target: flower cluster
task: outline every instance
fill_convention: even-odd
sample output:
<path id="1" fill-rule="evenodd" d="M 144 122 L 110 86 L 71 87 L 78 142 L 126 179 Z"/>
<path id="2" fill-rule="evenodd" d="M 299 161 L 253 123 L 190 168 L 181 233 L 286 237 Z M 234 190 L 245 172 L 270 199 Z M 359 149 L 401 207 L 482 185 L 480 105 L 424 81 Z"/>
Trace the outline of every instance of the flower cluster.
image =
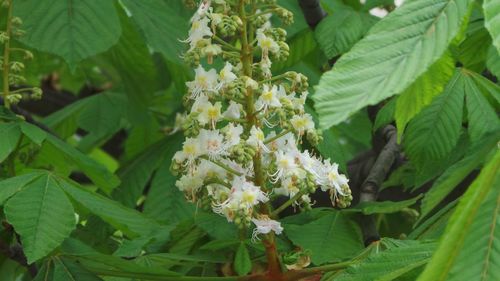
<path id="1" fill-rule="evenodd" d="M 42 94 L 42 90 L 38 87 L 28 88 L 24 87 L 13 91 L 9 90 L 9 86 L 16 85 L 26 82 L 26 79 L 21 75 L 25 68 L 25 66 L 22 60 L 29 60 L 33 59 L 33 55 L 30 51 L 20 48 L 11 48 L 11 43 L 13 38 L 17 39 L 21 37 L 25 34 L 25 31 L 21 29 L 22 21 L 19 17 L 12 17 L 13 0 L 4 0 L 1 4 L 0 8 L 5 8 L 10 11 L 6 13 L 8 16 L 5 31 L 0 31 L 0 44 L 4 45 L 3 48 L 4 49 L 3 56 L 0 54 L 0 67 L 3 71 L 3 76 L 6 77 L 6 82 L 0 94 L 4 100 L 5 107 L 10 107 L 11 104 L 17 104 L 23 99 L 30 99 L 37 100 L 41 98 Z M 17 60 L 13 60 L 12 57 L 19 57 L 19 53 L 23 57 Z"/>
<path id="2" fill-rule="evenodd" d="M 253 237 L 257 240 L 259 234 L 275 233 L 280 234 L 283 229 L 272 210 L 272 202 L 279 196 L 288 196 L 290 205 L 307 210 L 312 204 L 310 196 L 318 188 L 328 193 L 334 206 L 347 207 L 352 199 L 346 176 L 338 172 L 338 165 L 322 159 L 309 150 L 302 151 L 301 147 L 306 140 L 312 147 L 321 141 L 321 134 L 315 129 L 312 116 L 306 112 L 304 105 L 308 94 L 307 78 L 301 74 L 289 71 L 272 77 L 271 66 L 273 61 L 285 60 L 288 55 L 285 30 L 271 26 L 270 19 L 273 11 L 284 24 L 292 22 L 292 14 L 271 0 L 252 1 L 204 0 L 191 20 L 191 29 L 185 42 L 190 44 L 184 59 L 196 68 L 194 80 L 186 83 L 188 90 L 184 102 L 190 113 L 180 119 L 186 136 L 182 149 L 175 154 L 172 163 L 172 171 L 180 176 L 176 184 L 188 199 L 212 210 L 244 229 L 255 223 Z M 209 66 L 213 63 L 221 65 L 218 70 Z M 205 67 L 200 61 L 206 57 Z"/>

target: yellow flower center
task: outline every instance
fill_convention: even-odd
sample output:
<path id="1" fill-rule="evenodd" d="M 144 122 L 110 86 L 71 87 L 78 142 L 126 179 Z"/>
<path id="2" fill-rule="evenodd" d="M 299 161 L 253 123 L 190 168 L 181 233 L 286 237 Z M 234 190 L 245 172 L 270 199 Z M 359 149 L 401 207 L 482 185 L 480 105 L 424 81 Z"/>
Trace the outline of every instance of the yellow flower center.
<path id="1" fill-rule="evenodd" d="M 207 110 L 208 116 L 211 119 L 217 119 L 219 117 L 220 113 L 220 112 L 219 108 L 218 108 L 214 106 L 212 107 L 211 107 Z"/>
<path id="2" fill-rule="evenodd" d="M 267 91 L 263 93 L 262 96 L 263 100 L 267 102 L 271 102 L 273 98 L 273 92 L 271 91 Z"/>

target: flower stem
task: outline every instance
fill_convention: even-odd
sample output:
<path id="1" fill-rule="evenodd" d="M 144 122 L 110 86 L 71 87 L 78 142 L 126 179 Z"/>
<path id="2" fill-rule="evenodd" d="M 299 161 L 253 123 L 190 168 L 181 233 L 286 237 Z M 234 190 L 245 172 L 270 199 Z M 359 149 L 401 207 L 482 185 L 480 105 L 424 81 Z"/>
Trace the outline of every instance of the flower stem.
<path id="1" fill-rule="evenodd" d="M 289 133 L 289 132 L 293 132 L 290 130 L 284 130 L 282 131 L 278 134 L 268 139 L 264 140 L 264 144 L 267 144 L 272 142 Z"/>
<path id="2" fill-rule="evenodd" d="M 8 8 L 6 28 L 6 33 L 7 39 L 6 37 L 4 45 L 3 62 L 3 90 L 2 94 L 4 105 L 7 109 L 10 109 L 10 102 L 8 98 L 10 94 L 9 90 L 9 68 L 10 44 L 12 25 L 12 8 L 13 4 L 12 0 L 6 0 L 7 2 Z"/>
<path id="3" fill-rule="evenodd" d="M 291 205 L 306 193 L 307 192 L 301 191 L 295 194 L 295 195 L 280 206 L 271 213 L 271 217 L 274 218 L 278 216 L 281 212 Z"/>
<path id="4" fill-rule="evenodd" d="M 253 59 L 252 44 L 248 44 L 254 40 L 253 27 L 246 14 L 246 8 L 245 4 L 246 0 L 239 0 L 239 4 L 238 8 L 240 17 L 243 22 L 241 36 L 241 59 L 244 75 L 252 78 L 252 69 Z M 263 242 L 266 249 L 266 253 L 268 265 L 268 276 L 273 280 L 282 280 L 283 276 L 280 265 L 273 232 L 268 234 Z M 254 95 L 252 88 L 248 86 L 246 93 L 246 107 L 245 105 L 246 116 L 248 121 L 246 129 L 248 132 L 252 126 L 260 127 L 259 121 L 255 114 Z M 253 159 L 253 164 L 255 177 L 254 180 L 255 185 L 264 188 L 264 176 L 262 166 L 261 154 L 258 150 Z M 270 206 L 266 205 L 262 205 L 262 210 L 264 214 L 269 214 L 270 210 Z M 252 13 L 255 14 L 256 10 L 254 1 L 251 1 L 252 5 Z"/>
<path id="5" fill-rule="evenodd" d="M 211 159 L 208 157 L 204 155 L 199 157 L 202 159 L 204 159 L 213 163 L 231 173 L 237 176 L 242 176 L 243 174 L 231 168 L 227 165 L 216 160 Z"/>

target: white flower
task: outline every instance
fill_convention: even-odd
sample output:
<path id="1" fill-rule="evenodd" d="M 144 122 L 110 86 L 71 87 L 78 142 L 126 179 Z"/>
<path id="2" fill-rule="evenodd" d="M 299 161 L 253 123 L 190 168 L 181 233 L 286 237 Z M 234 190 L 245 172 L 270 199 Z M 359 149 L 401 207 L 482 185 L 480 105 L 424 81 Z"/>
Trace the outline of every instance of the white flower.
<path id="1" fill-rule="evenodd" d="M 265 136 L 262 130 L 254 125 L 251 129 L 250 131 L 250 135 L 247 141 L 248 144 L 261 149 L 265 151 L 265 152 L 269 152 L 269 150 L 264 143 L 265 137 Z"/>
<path id="2" fill-rule="evenodd" d="M 275 152 L 277 171 L 273 174 L 269 175 L 271 176 L 271 181 L 274 183 L 286 176 L 290 173 L 293 173 L 298 167 L 296 163 L 295 162 L 295 158 L 293 154 L 291 153 L 286 153 L 280 150 L 280 151 Z"/>
<path id="3" fill-rule="evenodd" d="M 243 80 L 245 83 L 245 88 L 249 88 L 255 90 L 257 90 L 259 86 L 258 82 L 247 76 L 245 76 L 244 75 Z"/>
<path id="4" fill-rule="evenodd" d="M 267 85 L 263 85 L 263 89 L 261 94 L 256 102 L 256 109 L 259 110 L 267 110 L 268 107 L 274 107 L 278 108 L 281 107 L 281 103 L 280 103 L 278 95 L 277 86 L 274 85 L 271 87 Z"/>
<path id="5" fill-rule="evenodd" d="M 253 232 L 252 236 L 253 240 L 254 240 L 258 239 L 258 235 L 261 234 L 267 234 L 271 232 L 272 231 L 276 234 L 278 235 L 282 233 L 283 229 L 283 228 L 279 222 L 268 218 L 259 219 L 251 218 L 252 222 L 256 225 L 256 227 Z"/>
<path id="6" fill-rule="evenodd" d="M 193 22 L 198 20 L 206 15 L 210 8 L 211 2 L 211 0 L 204 0 L 202 1 L 201 1 L 200 5 L 197 10 L 195 14 L 193 16 L 190 21 Z"/>
<path id="7" fill-rule="evenodd" d="M 307 113 L 306 113 L 302 115 L 301 116 L 297 115 L 293 117 L 290 121 L 295 130 L 301 135 L 306 131 L 313 129 L 314 129 L 314 123 L 311 115 Z"/>
<path id="8" fill-rule="evenodd" d="M 214 204 L 213 208 L 214 212 L 227 216 L 228 221 L 232 221 L 235 211 L 242 211 L 250 216 L 252 210 L 254 206 L 260 203 L 266 203 L 269 199 L 265 193 L 257 186 L 252 183 L 247 181 L 244 177 L 235 177 L 232 183 L 232 187 L 228 199 L 221 203 Z"/>
<path id="9" fill-rule="evenodd" d="M 194 138 L 187 138 L 184 142 L 182 151 L 178 151 L 174 156 L 174 158 L 176 162 L 181 163 L 187 160 L 188 161 L 187 165 L 191 166 L 196 158 L 204 154 L 204 152 L 201 146 L 200 145 L 199 140 Z"/>
<path id="10" fill-rule="evenodd" d="M 196 98 L 191 108 L 191 112 L 193 113 L 194 112 L 201 113 L 209 102 L 209 98 L 206 96 L 200 96 Z"/>
<path id="11" fill-rule="evenodd" d="M 209 23 L 210 19 L 206 17 L 202 18 L 200 18 L 193 20 L 189 34 L 188 38 L 184 41 L 182 42 L 186 42 L 190 43 L 190 50 L 193 50 L 201 40 L 203 40 L 205 36 L 212 36 L 213 34 L 209 26 Z"/>
<path id="12" fill-rule="evenodd" d="M 320 178 L 323 173 L 324 169 L 323 164 L 320 160 L 310 155 L 309 151 L 306 150 L 298 155 L 298 158 L 301 165 L 303 169 L 304 169 L 316 177 L 316 181 L 319 185 L 320 183 L 321 178 Z"/>
<path id="13" fill-rule="evenodd" d="M 217 159 L 227 154 L 227 151 L 223 136 L 219 132 L 219 130 L 211 130 L 201 129 L 198 138 L 199 138 L 202 150 L 206 151 L 210 159 Z"/>
<path id="14" fill-rule="evenodd" d="M 258 46 L 261 48 L 263 57 L 267 58 L 269 52 L 274 53 L 280 52 L 279 51 L 279 46 L 274 39 L 265 35 L 264 31 L 260 28 L 257 32 L 257 34 Z"/>
<path id="15" fill-rule="evenodd" d="M 238 77 L 232 72 L 233 68 L 233 65 L 228 62 L 227 61 L 225 65 L 219 73 L 219 84 L 217 85 L 217 89 L 219 89 L 230 83 L 236 79 Z"/>
<path id="16" fill-rule="evenodd" d="M 295 184 L 291 177 L 288 177 L 281 181 L 281 187 L 277 188 L 274 189 L 274 192 L 279 195 L 282 195 L 287 196 L 291 198 L 292 197 L 297 193 L 299 192 L 299 189 Z"/>
<path id="17" fill-rule="evenodd" d="M 197 119 L 200 123 L 202 125 L 211 124 L 212 128 L 215 128 L 216 122 L 218 122 L 222 117 L 221 112 L 221 108 L 222 106 L 220 102 L 216 102 L 215 104 L 211 104 L 209 101 L 208 103 L 203 106 L 202 105 L 202 110 Z"/>
<path id="18" fill-rule="evenodd" d="M 213 62 L 213 57 L 222 53 L 222 48 L 219 46 L 221 45 L 215 44 L 210 43 L 203 47 L 201 51 L 202 55 L 206 56 L 207 58 L 207 62 L 210 64 L 214 63 Z M 217 90 L 217 88 L 214 89 Z"/>
<path id="19" fill-rule="evenodd" d="M 215 69 L 210 69 L 212 70 L 206 71 L 200 64 L 195 70 L 195 81 L 186 82 L 186 86 L 187 86 L 191 93 L 191 99 L 195 99 L 204 93 L 210 91 L 214 91 L 217 84 L 217 74 Z"/>
<path id="20" fill-rule="evenodd" d="M 228 146 L 233 146 L 239 143 L 240 141 L 240 137 L 243 132 L 243 127 L 240 125 L 236 125 L 236 127 L 233 123 L 229 123 L 224 129 L 225 132 L 226 142 Z"/>
<path id="21" fill-rule="evenodd" d="M 192 175 L 186 174 L 188 175 L 183 175 L 180 179 L 176 181 L 176 185 L 180 191 L 187 193 L 194 197 L 194 195 L 203 184 L 203 179 L 196 175 Z"/>
<path id="22" fill-rule="evenodd" d="M 199 164 L 196 169 L 196 173 L 199 177 L 204 178 L 209 178 L 216 177 L 222 179 L 226 177 L 226 170 L 210 161 L 201 158 Z"/>
<path id="23" fill-rule="evenodd" d="M 256 186 L 252 183 L 247 181 L 244 177 L 237 177 L 233 180 L 230 199 L 237 201 L 240 209 L 249 209 L 258 204 L 267 202 L 269 200 L 265 193 L 259 188 L 261 187 Z"/>
<path id="24" fill-rule="evenodd" d="M 259 63 L 261 70 L 264 76 L 264 77 L 269 78 L 273 75 L 271 71 L 272 63 L 268 56 L 263 56 L 260 62 Z"/>
<path id="25" fill-rule="evenodd" d="M 223 114 L 224 117 L 231 119 L 239 119 L 241 115 L 241 105 L 233 101 L 230 101 L 229 105 L 225 112 Z"/>
<path id="26" fill-rule="evenodd" d="M 343 174 L 339 174 L 338 169 L 338 164 L 336 163 L 330 164 L 330 160 L 325 160 L 323 174 L 321 177 L 323 179 L 321 187 L 322 191 L 326 191 L 330 189 L 334 188 L 337 193 L 344 195 L 341 187 L 348 184 L 348 179 Z"/>
<path id="27" fill-rule="evenodd" d="M 181 130 L 183 126 L 187 119 L 187 117 L 185 113 L 178 113 L 180 112 L 176 113 L 175 121 L 174 123 L 174 127 L 171 133 L 169 134 L 171 135 Z"/>

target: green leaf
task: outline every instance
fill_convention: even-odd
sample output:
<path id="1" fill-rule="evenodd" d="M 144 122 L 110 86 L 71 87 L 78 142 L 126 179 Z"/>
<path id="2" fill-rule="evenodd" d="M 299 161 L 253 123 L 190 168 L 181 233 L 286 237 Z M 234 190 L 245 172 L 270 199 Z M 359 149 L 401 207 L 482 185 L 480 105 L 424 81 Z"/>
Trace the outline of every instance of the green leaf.
<path id="1" fill-rule="evenodd" d="M 38 145 L 41 145 L 46 138 L 47 134 L 45 131 L 31 124 L 25 122 L 21 122 L 23 123 L 20 123 L 20 127 L 23 134 L 29 138 L 32 141 Z"/>
<path id="2" fill-rule="evenodd" d="M 19 40 L 25 44 L 39 50 L 52 53 L 60 56 L 73 68 L 82 60 L 107 50 L 118 41 L 121 33 L 121 27 L 112 1 L 91 0 L 85 1 L 59 0 L 22 0 L 16 2 L 14 6 L 14 14 L 23 20 L 23 28 L 27 34 Z"/>
<path id="3" fill-rule="evenodd" d="M 457 201 L 453 201 L 440 210 L 413 230 L 408 236 L 409 239 L 417 239 L 421 240 L 432 239 L 436 239 L 440 237 L 444 232 L 447 223 L 453 211 L 457 204 Z"/>
<path id="4" fill-rule="evenodd" d="M 174 135 L 171 146 L 162 163 L 157 170 L 154 176 L 144 204 L 144 213 L 152 218 L 164 223 L 175 224 L 184 219 L 186 219 L 194 216 L 195 212 L 195 205 L 187 202 L 184 195 L 175 185 L 177 178 L 169 170 L 174 153 L 181 148 L 183 139 L 182 135 Z"/>
<path id="5" fill-rule="evenodd" d="M 464 92 L 464 75 L 458 69 L 452 78 L 441 95 L 437 96 L 431 104 L 423 110 L 409 123 L 406 134 L 403 141 L 403 145 L 411 161 L 418 167 L 424 166 L 429 159 L 442 159 L 451 151 L 456 144 L 459 138 L 462 119 Z"/>
<path id="6" fill-rule="evenodd" d="M 103 137 L 110 136 L 122 128 L 120 124 L 122 117 L 125 114 L 124 109 L 126 106 L 126 97 L 123 93 L 104 92 L 106 93 L 101 93 L 86 106 L 79 115 L 77 122 L 80 127 L 81 128 L 98 138 Z M 86 135 L 85 138 L 89 136 L 90 135 Z"/>
<path id="7" fill-rule="evenodd" d="M 72 164 L 76 166 L 96 184 L 99 188 L 108 193 L 119 184 L 119 179 L 104 166 L 63 141 L 52 135 L 48 135 L 45 143 L 46 149 L 54 152 L 59 157 L 63 157 L 67 164 Z"/>
<path id="8" fill-rule="evenodd" d="M 0 205 L 4 204 L 6 200 L 22 189 L 28 184 L 33 181 L 44 173 L 34 172 L 16 177 L 13 177 L 0 181 Z"/>
<path id="9" fill-rule="evenodd" d="M 16 148 L 19 140 L 21 136 L 21 133 L 18 122 L 10 122 L 8 123 L 0 123 L 0 135 L 2 136 L 0 140 L 0 163 L 4 161 Z"/>
<path id="10" fill-rule="evenodd" d="M 476 83 L 482 90 L 483 94 L 487 97 L 490 102 L 490 103 L 494 103 L 496 100 L 496 103 L 500 104 L 500 86 L 497 85 L 491 81 L 482 76 L 472 72 L 467 73 L 472 77 Z"/>
<path id="11" fill-rule="evenodd" d="M 170 2 L 151 0 L 136 1 L 132 0 L 123 0 L 121 1 L 128 11 L 132 14 L 132 18 L 140 28 L 148 43 L 153 49 L 160 52 L 169 60 L 178 63 L 182 63 L 180 56 L 187 46 L 179 40 L 187 39 L 189 18 L 186 13 L 182 9 L 181 1 L 177 1 L 173 3 Z"/>
<path id="12" fill-rule="evenodd" d="M 497 77 L 497 80 L 500 76 L 500 57 L 499 53 L 494 46 L 490 46 L 487 56 L 486 64 L 491 73 Z"/>
<path id="13" fill-rule="evenodd" d="M 367 36 L 354 45 L 350 52 L 341 57 L 332 70 L 324 74 L 320 81 L 315 93 L 312 97 L 315 102 L 315 106 L 320 117 L 320 126 L 325 128 L 338 124 L 363 107 L 375 104 L 391 96 L 401 93 L 432 66 L 444 53 L 451 42 L 459 32 L 469 9 L 470 0 L 419 0 L 407 2 L 372 27 Z"/>
<path id="14" fill-rule="evenodd" d="M 498 267 L 489 272 L 490 268 L 485 268 L 490 262 L 490 257 L 493 265 L 498 262 L 498 250 L 490 243 L 494 240 L 488 240 L 495 236 L 495 227 L 497 223 L 498 210 L 498 186 L 500 186 L 500 151 L 497 151 L 495 155 L 484 168 L 462 197 L 455 211 L 450 219 L 445 232 L 440 241 L 437 249 L 418 281 L 423 281 L 430 280 L 434 281 L 449 280 L 448 277 L 456 262 L 462 262 L 458 259 L 460 253 L 464 246 L 468 233 L 472 234 L 472 239 L 478 239 L 483 242 L 480 250 L 489 249 L 494 252 L 483 256 L 479 263 L 473 264 L 467 264 L 467 268 L 461 270 L 477 270 L 479 266 L 479 271 L 488 274 L 499 274 Z M 479 224 L 490 224 L 489 230 L 494 232 L 488 232 L 488 226 L 485 232 L 483 227 L 473 229 L 476 220 L 480 220 Z M 493 189 L 492 197 L 496 197 L 496 201 L 485 200 L 488 194 Z M 485 243 L 480 235 L 485 233 L 489 236 Z M 482 280 L 496 280 L 495 278 L 490 279 L 486 274 Z M 474 255 L 477 255 L 477 248 L 473 247 Z M 470 251 L 470 246 L 466 245 L 465 251 Z M 475 257 L 466 257 L 466 259 L 473 259 L 477 261 Z M 486 216 L 478 216 L 484 212 L 487 213 Z M 481 280 L 476 274 L 476 280 Z"/>
<path id="15" fill-rule="evenodd" d="M 345 210 L 347 212 L 360 212 L 366 215 L 381 213 L 394 213 L 400 211 L 413 205 L 423 196 L 421 195 L 418 196 L 411 199 L 400 201 L 392 201 L 370 202 L 364 202 L 360 203 L 355 206 Z"/>
<path id="16" fill-rule="evenodd" d="M 483 5 L 484 12 L 485 18 L 485 25 L 491 35 L 493 39 L 493 43 L 496 47 L 498 52 L 500 53 L 500 3 L 495 0 L 484 0 Z"/>
<path id="17" fill-rule="evenodd" d="M 349 267 L 339 275 L 334 276 L 332 279 L 328 279 L 328 281 L 381 281 L 398 280 L 397 278 L 408 272 L 421 266 L 428 262 L 437 243 L 427 242 L 422 243 L 409 243 L 400 245 L 370 256 L 365 260 L 359 263 Z"/>
<path id="18" fill-rule="evenodd" d="M 54 268 L 53 277 L 52 281 L 63 281 L 67 280 L 76 281 L 102 281 L 102 279 L 78 265 L 78 264 L 70 260 L 66 259 L 62 257 L 54 257 L 53 260 Z"/>
<path id="19" fill-rule="evenodd" d="M 395 110 L 395 119 L 399 138 L 401 137 L 408 122 L 420 112 L 425 107 L 431 103 L 434 98 L 442 92 L 447 83 L 453 75 L 455 66 L 454 61 L 450 54 L 447 52 L 442 58 L 437 61 L 423 74 L 400 95 L 397 99 Z"/>
<path id="20" fill-rule="evenodd" d="M 428 214 L 473 170 L 481 163 L 483 162 L 486 157 L 496 146 L 500 133 L 492 134 L 486 137 L 476 144 L 471 147 L 464 158 L 447 169 L 434 183 L 430 190 L 426 193 L 421 206 L 421 218 L 424 218 Z"/>
<path id="21" fill-rule="evenodd" d="M 169 136 L 162 139 L 140 154 L 127 164 L 122 167 L 118 172 L 121 179 L 122 183 L 113 193 L 113 197 L 128 207 L 135 207 L 137 201 L 143 193 L 143 190 L 154 172 L 166 157 L 172 157 L 173 153 L 178 149 L 181 136 L 177 135 Z M 164 171 L 168 173 L 170 171 Z"/>
<path id="22" fill-rule="evenodd" d="M 500 242 L 500 188 L 496 185 L 490 191 L 481 205 L 468 233 L 465 238 L 462 249 L 450 271 L 448 281 L 472 280 L 500 280 L 500 249 L 498 246 Z M 497 184 L 500 183 L 497 176 Z"/>
<path id="23" fill-rule="evenodd" d="M 312 262 L 317 265 L 340 260 L 345 259 L 352 256 L 364 247 L 359 230 L 345 215 L 339 212 L 332 211 L 332 212 L 312 222 L 302 225 L 284 224 L 285 232 L 287 236 L 294 244 L 299 246 L 304 249 L 310 250 L 312 254 Z"/>
<path id="24" fill-rule="evenodd" d="M 393 98 L 392 98 L 381 108 L 377 114 L 374 124 L 373 128 L 374 132 L 383 126 L 392 123 L 394 120 L 394 115 L 396 107 L 396 103 L 397 99 Z"/>
<path id="25" fill-rule="evenodd" d="M 244 242 L 241 242 L 236 252 L 233 265 L 236 272 L 239 276 L 243 276 L 249 273 L 252 267 L 252 264 L 250 256 L 248 251 Z"/>
<path id="26" fill-rule="evenodd" d="M 467 29 L 465 38 L 458 47 L 458 60 L 462 63 L 465 68 L 473 70 L 477 72 L 482 72 L 485 67 L 485 62 L 487 57 L 488 49 L 491 45 L 491 38 L 489 33 L 484 27 L 484 21 L 481 14 L 478 15 L 471 15 L 470 23 Z"/>
<path id="27" fill-rule="evenodd" d="M 115 201 L 114 201 L 103 196 L 81 188 L 76 183 L 62 180 L 60 182 L 62 189 L 76 201 L 86 208 L 91 212 L 118 229 L 130 237 L 135 237 L 139 235 L 143 236 L 151 234 L 154 230 L 159 228 L 160 226 L 157 222 L 133 209 L 128 208 Z"/>
<path id="28" fill-rule="evenodd" d="M 77 121 L 80 114 L 89 104 L 99 96 L 94 95 L 89 97 L 78 100 L 49 115 L 42 120 L 42 123 L 54 131 L 59 136 L 63 139 L 66 139 L 71 136 L 75 133 L 78 127 Z"/>
<path id="29" fill-rule="evenodd" d="M 376 18 L 368 14 L 359 12 L 352 9 L 335 10 L 334 12 L 321 21 L 315 29 L 315 37 L 326 56 L 330 59 L 349 51 L 354 44 L 362 38 L 372 25 L 376 22 Z"/>
<path id="30" fill-rule="evenodd" d="M 472 142 L 475 142 L 481 139 L 484 134 L 488 132 L 497 131 L 500 129 L 500 119 L 495 111 L 483 95 L 480 89 L 473 79 L 467 76 L 465 85 L 466 101 L 469 125 L 468 131 Z"/>
<path id="31" fill-rule="evenodd" d="M 24 250 L 29 264 L 45 256 L 62 243 L 69 235 L 75 227 L 76 223 L 75 214 L 71 203 L 65 194 L 61 189 L 58 183 L 51 174 L 47 173 L 46 174 L 27 184 L 25 188 L 16 193 L 5 205 L 5 212 L 7 220 L 13 225 L 16 232 L 20 235 Z"/>

